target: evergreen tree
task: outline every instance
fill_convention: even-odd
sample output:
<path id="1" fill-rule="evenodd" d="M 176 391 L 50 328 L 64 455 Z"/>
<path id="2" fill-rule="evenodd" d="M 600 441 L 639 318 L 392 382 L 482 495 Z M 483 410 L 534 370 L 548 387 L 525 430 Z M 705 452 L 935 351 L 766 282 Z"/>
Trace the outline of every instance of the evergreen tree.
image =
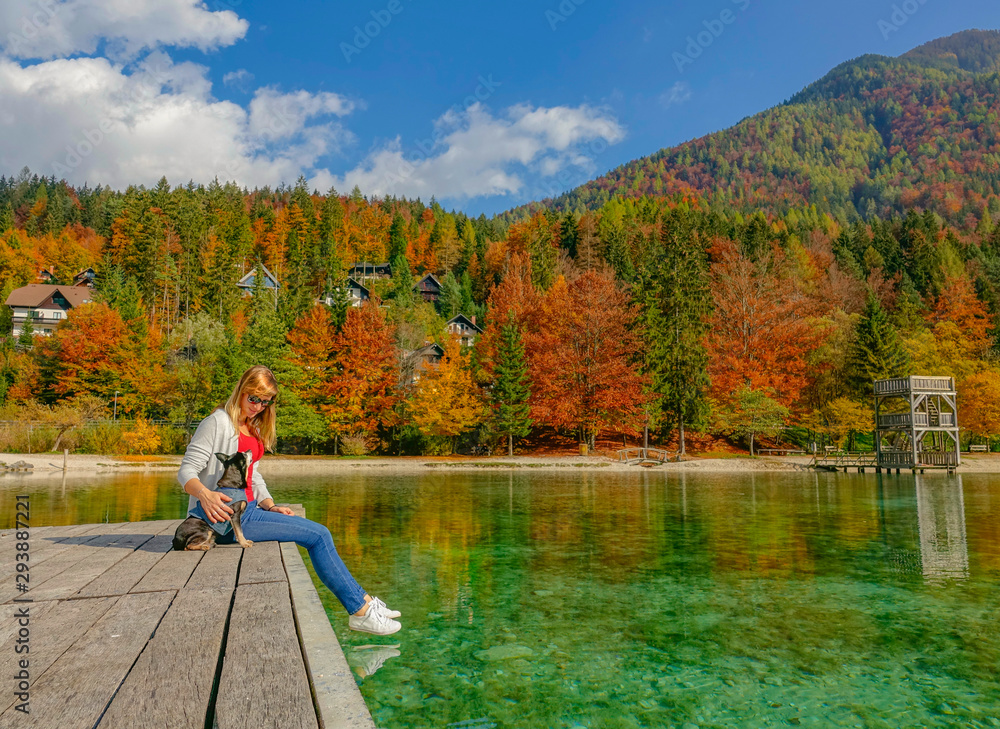
<path id="1" fill-rule="evenodd" d="M 865 310 L 855 329 L 855 338 L 849 353 L 850 378 L 858 396 L 866 397 L 871 394 L 872 381 L 876 380 L 907 376 L 909 366 L 909 359 L 896 331 L 875 295 L 868 294 Z"/>
<path id="2" fill-rule="evenodd" d="M 34 328 L 30 319 L 31 318 L 25 320 L 20 333 L 17 339 L 17 348 L 25 351 L 31 349 L 33 344 Z"/>
<path id="3" fill-rule="evenodd" d="M 414 301 L 414 293 L 413 288 L 415 284 L 408 260 L 405 255 L 400 254 L 393 258 L 391 262 L 392 278 L 392 297 L 398 307 L 411 308 Z"/>
<path id="4" fill-rule="evenodd" d="M 405 221 L 401 215 L 397 214 L 393 217 L 389 232 L 389 261 L 393 262 L 394 267 L 396 259 L 401 256 L 405 257 L 407 248 L 406 227 Z"/>
<path id="5" fill-rule="evenodd" d="M 286 336 L 287 330 L 276 310 L 275 293 L 264 286 L 264 273 L 259 265 L 255 273 L 252 299 L 250 309 L 250 320 L 242 338 L 242 352 L 245 360 L 250 364 L 262 364 L 277 371 L 286 358 L 287 352 Z"/>
<path id="6" fill-rule="evenodd" d="M 647 267 L 642 286 L 647 333 L 650 342 L 647 352 L 647 369 L 650 373 L 661 411 L 669 423 L 677 425 L 680 456 L 685 454 L 685 424 L 699 424 L 706 413 L 705 392 L 709 384 L 707 372 L 707 356 L 704 343 L 711 303 L 708 282 L 708 268 L 704 247 L 693 227 L 688 213 L 675 209 L 664 220 L 661 231 L 662 253 Z"/>
<path id="7" fill-rule="evenodd" d="M 507 437 L 508 455 L 513 455 L 513 438 L 523 438 L 529 434 L 532 422 L 529 416 L 530 408 L 528 402 L 530 394 L 530 386 L 526 356 L 520 330 L 510 317 L 507 323 L 502 326 L 497 351 L 491 395 L 494 412 L 493 423 L 497 432 Z"/>
<path id="8" fill-rule="evenodd" d="M 450 270 L 444 277 L 441 283 L 441 288 L 440 297 L 437 303 L 439 313 L 447 320 L 449 320 L 461 312 L 462 298 L 462 290 L 456 278 Z"/>

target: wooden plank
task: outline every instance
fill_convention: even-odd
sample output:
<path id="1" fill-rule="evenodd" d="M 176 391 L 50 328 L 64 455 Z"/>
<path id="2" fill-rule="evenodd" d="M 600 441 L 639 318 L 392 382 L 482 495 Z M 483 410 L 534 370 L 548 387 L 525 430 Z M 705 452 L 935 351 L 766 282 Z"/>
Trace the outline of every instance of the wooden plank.
<path id="1" fill-rule="evenodd" d="M 154 537 L 78 591 L 73 597 L 78 598 L 126 594 L 156 566 L 164 558 L 171 546 L 172 535 L 159 535 Z M 182 584 L 173 589 L 179 589 Z"/>
<path id="2" fill-rule="evenodd" d="M 176 519 L 172 520 L 161 520 L 157 522 L 162 528 L 156 533 L 159 535 L 163 535 L 168 534 L 172 537 L 177 528 L 183 521 L 183 519 Z"/>
<path id="3" fill-rule="evenodd" d="M 112 537 L 105 535 L 86 535 L 78 537 L 72 537 L 73 540 L 80 539 L 85 540 L 78 544 L 70 544 L 68 548 L 37 566 L 32 566 L 29 573 L 30 579 L 29 587 L 41 586 L 69 569 L 86 558 L 90 552 L 88 545 L 93 541 L 95 549 L 102 541 L 111 541 Z M 9 602 L 12 598 L 21 594 L 16 588 L 15 584 L 12 580 L 0 583 L 0 602 Z"/>
<path id="4" fill-rule="evenodd" d="M 357 685 L 321 600 L 296 544 L 282 542 L 281 551 L 289 581 L 291 597 L 307 671 L 312 687 L 321 724 L 325 729 L 375 729 L 375 723 Z"/>
<path id="5" fill-rule="evenodd" d="M 233 593 L 226 590 L 186 590 L 179 593 L 116 695 L 99 725 L 99 729 L 204 729 Z"/>
<path id="6" fill-rule="evenodd" d="M 79 548 L 90 550 L 85 558 L 66 571 L 29 591 L 28 596 L 36 600 L 61 599 L 69 597 L 100 576 L 107 570 L 131 554 L 137 548 L 152 539 L 155 522 L 150 522 L 144 526 L 140 523 L 134 523 L 120 533 L 107 534 Z"/>
<path id="7" fill-rule="evenodd" d="M 239 574 L 239 585 L 247 584 L 271 582 L 288 582 L 282 563 L 278 542 L 258 542 L 244 552 Z"/>
<path id="8" fill-rule="evenodd" d="M 237 589 L 233 608 L 216 706 L 216 722 L 218 729 L 318 729 L 318 722 L 292 614 L 287 582 L 241 584 Z"/>
<path id="9" fill-rule="evenodd" d="M 206 552 L 186 585 L 185 589 L 200 589 L 227 588 L 231 590 L 235 588 L 240 561 L 244 550 L 237 545 L 217 546 Z"/>
<path id="10" fill-rule="evenodd" d="M 11 727 L 32 727 L 47 728 L 57 726 L 61 729 L 90 729 L 94 727 L 165 613 L 175 592 L 159 592 L 117 597 L 113 607 L 67 650 L 33 685 L 30 698 L 30 716 L 10 707 L 0 717 L 0 729 Z M 87 601 L 72 601 L 83 607 Z"/>
<path id="11" fill-rule="evenodd" d="M 18 618 L 14 615 L 18 608 L 23 607 L 20 604 L 16 605 L 12 605 L 5 606 L 3 619 L 0 622 L 0 644 L 6 642 L 18 627 Z M 32 619 L 41 616 L 58 604 L 57 600 L 37 603 L 25 603 L 31 607 L 30 615 Z"/>
<path id="12" fill-rule="evenodd" d="M 21 604 L 18 608 L 28 608 L 30 637 L 29 671 L 32 685 L 36 685 L 47 669 L 82 635 L 113 607 L 118 598 L 99 598 L 85 601 L 55 601 L 37 604 Z M 0 670 L 4 676 L 14 676 L 17 671 L 16 664 L 21 655 L 14 654 L 16 636 L 10 635 L 0 649 Z M 3 692 L 0 696 L 0 712 L 9 709 L 17 699 L 9 692 Z"/>
<path id="13" fill-rule="evenodd" d="M 168 589 L 178 590 L 185 587 L 195 569 L 206 554 L 202 551 L 170 551 L 163 556 L 136 585 L 129 590 L 134 593 L 156 591 Z M 228 585 L 230 592 L 233 585 Z M 233 570 L 235 576 L 235 564 Z"/>
<path id="14" fill-rule="evenodd" d="M 30 563 L 32 567 L 46 560 L 74 544 L 68 539 L 85 530 L 81 528 L 74 529 L 72 534 L 59 534 L 49 531 L 39 534 L 35 528 L 31 528 L 29 536 L 29 547 Z M 0 541 L 0 582 L 6 576 L 14 573 L 16 560 L 15 531 L 8 532 L 9 537 L 8 541 Z"/>

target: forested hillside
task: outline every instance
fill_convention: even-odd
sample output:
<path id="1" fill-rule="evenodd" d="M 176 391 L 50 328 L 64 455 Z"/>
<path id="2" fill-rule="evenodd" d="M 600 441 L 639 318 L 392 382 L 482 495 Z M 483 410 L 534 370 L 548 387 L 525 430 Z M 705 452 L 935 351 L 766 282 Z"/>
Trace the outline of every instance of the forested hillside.
<path id="1" fill-rule="evenodd" d="M 653 440 L 682 448 L 690 431 L 724 435 L 747 445 L 762 437 L 850 442 L 871 428 L 871 380 L 913 373 L 954 376 L 959 385 L 963 439 L 986 439 L 1000 433 L 1000 228 L 994 222 L 996 77 L 890 59 L 862 59 L 843 66 L 782 107 L 739 125 L 740 135 L 714 136 L 660 156 L 677 160 L 669 175 L 702 183 L 629 191 L 580 210 L 474 219 L 431 203 L 311 191 L 307 184 L 251 191 L 225 184 L 83 189 L 25 172 L 0 179 L 0 285 L 4 298 L 48 270 L 55 283 L 68 284 L 81 268 L 97 271 L 95 301 L 72 309 L 50 337 L 29 332 L 12 338 L 10 309 L 0 308 L 0 450 L 63 446 L 95 451 L 176 451 L 185 444 L 182 424 L 195 423 L 223 400 L 246 365 L 263 362 L 279 375 L 281 449 L 326 452 L 440 453 L 484 444 L 508 448 L 542 434 L 559 434 L 595 445 L 599 437 L 638 438 L 648 426 Z M 349 306 L 346 274 L 357 261 L 391 262 L 392 278 L 364 280 L 372 299 L 362 307 Z M 462 346 L 445 327 L 459 313 L 483 329 L 472 347 Z M 280 283 L 277 295 L 260 285 L 245 293 L 236 283 L 264 265 Z M 413 285 L 428 272 L 442 283 L 438 301 L 425 301 Z M 739 161 L 711 187 L 707 159 Z M 866 112 L 845 98 L 847 88 L 870 100 Z M 881 147 L 893 161 L 865 168 Z M 876 124 L 867 113 L 899 106 Z M 862 220 L 850 199 L 871 209 Z"/>
<path id="2" fill-rule="evenodd" d="M 513 218 L 543 207 L 574 212 L 598 208 L 614 196 L 668 195 L 681 194 L 705 198 L 711 207 L 749 213 L 759 209 L 780 214 L 806 205 L 845 221 L 905 214 L 910 209 L 931 210 L 954 224 L 967 225 L 988 206 L 994 215 L 1000 210 L 1000 31 L 968 31 L 926 44 L 898 58 L 869 55 L 844 63 L 785 103 L 747 119 L 732 127 L 631 162 L 558 198 L 512 211 Z"/>

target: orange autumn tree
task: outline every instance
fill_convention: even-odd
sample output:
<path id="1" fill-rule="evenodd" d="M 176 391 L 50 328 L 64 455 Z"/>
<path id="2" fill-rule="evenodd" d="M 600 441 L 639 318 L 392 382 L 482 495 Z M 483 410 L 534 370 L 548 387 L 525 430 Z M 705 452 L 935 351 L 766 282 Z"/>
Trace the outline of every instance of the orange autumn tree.
<path id="1" fill-rule="evenodd" d="M 968 378 L 958 385 L 958 421 L 961 428 L 969 433 L 987 438 L 1000 433 L 1000 373 L 995 370 L 986 370 Z"/>
<path id="2" fill-rule="evenodd" d="M 486 408 L 462 354 L 460 341 L 456 338 L 451 338 L 445 347 L 441 361 L 434 365 L 422 363 L 419 373 L 419 380 L 407 406 L 413 422 L 423 435 L 450 438 L 453 453 L 457 436 L 484 421 Z"/>
<path id="3" fill-rule="evenodd" d="M 532 282 L 531 266 L 526 254 L 520 254 L 509 257 L 502 280 L 492 288 L 487 301 L 487 324 L 482 334 L 475 342 L 480 361 L 487 375 L 491 374 L 502 329 L 505 324 L 513 323 L 523 331 L 534 329 L 533 321 L 537 304 L 537 293 Z"/>
<path id="4" fill-rule="evenodd" d="M 391 425 L 394 419 L 394 408 L 398 399 L 395 390 L 398 380 L 398 365 L 395 351 L 393 327 L 385 320 L 377 299 L 373 298 L 360 308 L 350 308 L 340 332 L 333 338 L 329 378 L 325 388 L 325 403 L 319 408 L 326 417 L 335 436 L 340 437 L 348 435 L 372 438 L 378 427 Z"/>
<path id="5" fill-rule="evenodd" d="M 291 353 L 290 357 L 291 363 L 299 368 L 301 375 L 295 382 L 291 383 L 291 389 L 310 406 L 319 413 L 328 404 L 329 382 L 331 370 L 331 358 L 336 349 L 336 334 L 329 308 L 318 303 L 298 319 L 287 335 Z"/>
<path id="6" fill-rule="evenodd" d="M 90 303 L 74 308 L 51 336 L 37 339 L 36 344 L 42 379 L 60 399 L 90 394 L 111 402 L 117 389 L 120 393 L 118 400 L 118 412 L 141 412 L 164 401 L 170 388 L 163 371 L 163 356 L 159 339 L 154 331 L 144 334 L 130 327 L 115 310 L 102 303 Z"/>
<path id="7" fill-rule="evenodd" d="M 532 385 L 531 414 L 536 423 L 577 431 L 582 441 L 593 447 L 598 433 L 609 428 L 635 435 L 643 420 L 647 378 L 639 372 L 641 340 L 635 324 L 639 315 L 626 293 L 618 288 L 612 273 L 588 271 L 569 284 L 560 276 L 540 303 L 537 325 L 526 337 Z"/>
<path id="8" fill-rule="evenodd" d="M 765 253 L 756 261 L 744 256 L 730 240 L 721 240 L 713 248 L 710 276 L 714 307 L 707 343 L 712 390 L 717 399 L 728 400 L 742 387 L 768 393 L 785 407 L 794 403 L 810 380 L 808 357 L 826 338 L 828 331 L 815 322 L 814 317 L 820 313 L 814 301 L 797 289 L 794 280 L 783 276 L 784 256 L 780 251 Z"/>

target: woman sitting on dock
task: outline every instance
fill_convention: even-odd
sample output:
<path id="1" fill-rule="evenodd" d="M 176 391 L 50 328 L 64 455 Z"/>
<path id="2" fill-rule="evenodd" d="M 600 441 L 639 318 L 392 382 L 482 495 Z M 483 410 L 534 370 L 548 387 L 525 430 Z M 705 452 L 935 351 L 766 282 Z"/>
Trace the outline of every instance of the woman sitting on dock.
<path id="1" fill-rule="evenodd" d="M 190 497 L 188 514 L 206 518 L 212 524 L 228 520 L 234 512 L 226 503 L 231 499 L 214 488 L 223 472 L 215 453 L 231 454 L 252 451 L 252 461 L 247 474 L 247 505 L 240 522 L 245 537 L 254 542 L 277 541 L 293 542 L 307 549 L 316 573 L 349 613 L 349 627 L 354 630 L 383 635 L 395 633 L 401 628 L 398 611 L 390 610 L 379 598 L 370 596 L 359 586 L 338 554 L 329 531 L 325 526 L 297 516 L 288 507 L 276 506 L 258 469 L 254 467 L 265 451 L 272 448 L 276 440 L 276 399 L 278 388 L 274 375 L 267 367 L 256 365 L 244 372 L 226 403 L 214 411 L 200 423 L 186 450 L 178 474 L 178 480 Z M 235 535 L 230 531 L 218 543 L 232 543 Z"/>

